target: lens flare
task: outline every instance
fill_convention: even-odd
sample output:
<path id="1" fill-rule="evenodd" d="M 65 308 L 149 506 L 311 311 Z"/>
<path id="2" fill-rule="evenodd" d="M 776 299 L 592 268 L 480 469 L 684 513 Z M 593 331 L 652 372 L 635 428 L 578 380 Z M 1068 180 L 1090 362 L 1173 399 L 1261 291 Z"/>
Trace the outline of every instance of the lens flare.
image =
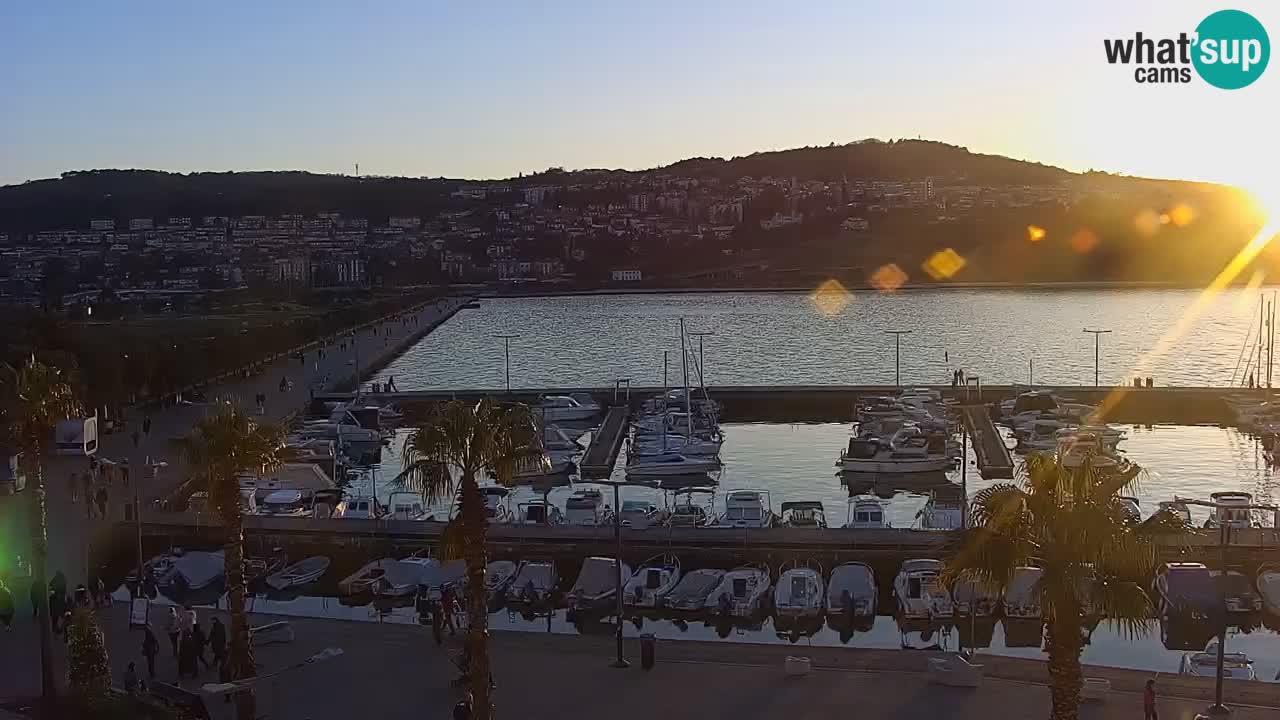
<path id="1" fill-rule="evenodd" d="M 1098 242 L 1098 236 L 1090 230 L 1086 228 L 1081 229 L 1074 233 L 1070 239 L 1070 244 L 1073 250 L 1078 254 L 1086 254 L 1092 251 L 1096 246 Z"/>
<path id="2" fill-rule="evenodd" d="M 966 260 L 952 248 L 947 248 L 931 255 L 922 265 L 922 269 L 934 280 L 942 280 L 951 278 L 965 266 Z"/>
<path id="3" fill-rule="evenodd" d="M 907 275 L 900 267 L 893 263 L 889 263 L 880 267 L 871 275 L 870 280 L 871 285 L 880 291 L 886 293 L 894 292 L 904 285 L 908 279 Z"/>
<path id="4" fill-rule="evenodd" d="M 840 282 L 834 279 L 828 279 L 819 285 L 811 295 L 811 299 L 818 313 L 830 317 L 840 314 L 851 301 L 853 297 Z"/>
<path id="5" fill-rule="evenodd" d="M 1042 227 L 1034 225 L 1027 225 L 1027 232 L 1029 241 L 1034 243 L 1042 240 L 1047 236 L 1047 231 Z"/>

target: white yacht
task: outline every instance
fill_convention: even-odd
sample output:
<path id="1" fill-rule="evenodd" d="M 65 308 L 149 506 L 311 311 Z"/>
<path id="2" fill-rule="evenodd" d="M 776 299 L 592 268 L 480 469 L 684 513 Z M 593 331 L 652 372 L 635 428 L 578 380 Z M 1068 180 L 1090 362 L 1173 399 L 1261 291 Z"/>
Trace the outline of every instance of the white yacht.
<path id="1" fill-rule="evenodd" d="M 717 519 L 713 511 L 715 490 L 707 488 L 682 488 L 673 492 L 671 512 L 666 519 L 666 526 L 674 528 L 693 528 L 714 525 Z M 705 502 L 695 501 L 695 496 L 703 496 L 707 498 Z"/>
<path id="2" fill-rule="evenodd" d="M 507 560 L 497 560 L 488 562 L 485 572 L 485 590 L 490 603 L 505 593 L 506 589 L 514 582 L 519 567 L 515 562 Z"/>
<path id="3" fill-rule="evenodd" d="M 668 513 L 660 510 L 656 504 L 650 501 L 641 499 L 622 500 L 622 506 L 619 512 L 619 521 L 623 527 L 640 530 L 650 527 L 664 524 L 668 517 Z"/>
<path id="4" fill-rule="evenodd" d="M 731 570 L 724 574 L 718 586 L 710 592 L 705 601 L 705 608 L 718 611 L 722 614 L 738 617 L 748 617 L 756 614 L 767 600 L 771 582 L 769 571 L 758 568 L 746 566 Z"/>
<path id="5" fill-rule="evenodd" d="M 826 600 L 826 610 L 829 617 L 842 618 L 847 621 L 857 618 L 871 619 L 875 617 L 878 600 L 878 589 L 873 571 L 869 565 L 859 562 L 849 562 L 838 566 L 833 570 L 827 587 Z"/>
<path id="6" fill-rule="evenodd" d="M 643 438 L 657 436 L 664 434 L 674 436 L 687 435 L 691 436 L 714 433 L 718 428 L 714 419 L 704 416 L 681 411 L 669 410 L 662 414 L 643 416 L 636 419 L 632 424 L 637 434 Z"/>
<path id="7" fill-rule="evenodd" d="M 223 577 L 225 568 L 225 557 L 222 551 L 209 552 L 177 550 L 167 557 L 167 561 L 153 561 L 154 571 L 157 586 L 161 588 L 172 587 L 182 591 L 192 591 L 204 589 Z"/>
<path id="8" fill-rule="evenodd" d="M 956 615 L 978 618 L 985 618 L 993 616 L 1000 604 L 1000 593 L 986 584 L 968 577 L 962 577 L 956 580 L 952 589 L 953 604 Z"/>
<path id="9" fill-rule="evenodd" d="M 773 525 L 774 517 L 772 512 L 769 492 L 760 490 L 740 490 L 731 492 L 726 496 L 725 509 L 717 524 L 720 527 L 747 528 L 768 528 Z"/>
<path id="10" fill-rule="evenodd" d="M 1179 675 L 1199 677 L 1215 677 L 1217 671 L 1218 649 L 1218 641 L 1214 640 L 1208 644 L 1203 652 L 1190 653 L 1184 654 L 1181 660 L 1179 670 Z M 1240 652 L 1223 652 L 1223 679 L 1257 680 L 1252 660 L 1245 654 Z"/>
<path id="11" fill-rule="evenodd" d="M 548 424 L 564 421 L 586 420 L 593 418 L 600 413 L 602 407 L 587 395 L 579 394 L 575 395 L 560 395 L 546 396 L 536 410 Z"/>
<path id="12" fill-rule="evenodd" d="M 717 458 L 692 458 L 672 453 L 668 454 L 637 457 L 629 455 L 625 473 L 630 476 L 651 477 L 698 474 L 719 471 L 722 465 Z"/>
<path id="13" fill-rule="evenodd" d="M 264 516 L 281 517 L 308 517 L 312 514 L 313 502 L 309 501 L 303 491 L 295 489 L 282 489 L 269 492 L 263 497 L 257 501 L 257 514 Z"/>
<path id="14" fill-rule="evenodd" d="M 1014 434 L 1019 449 L 1024 451 L 1031 450 L 1041 450 L 1046 451 L 1058 449 L 1059 444 L 1059 432 L 1065 429 L 1071 430 L 1075 427 L 1058 420 L 1046 419 L 1038 419 L 1014 429 Z"/>
<path id="15" fill-rule="evenodd" d="M 552 424 L 543 426 L 543 449 L 549 453 L 577 453 L 585 450 L 582 444 L 565 433 L 559 426 Z"/>
<path id="16" fill-rule="evenodd" d="M 412 521 L 424 521 L 434 519 L 431 514 L 426 508 L 422 495 L 419 493 L 407 491 L 399 491 L 391 494 L 388 499 L 386 517 L 391 520 Z"/>
<path id="17" fill-rule="evenodd" d="M 506 502 L 510 492 L 507 488 L 500 486 L 487 485 L 478 487 L 485 501 L 486 516 L 490 524 L 505 524 L 513 521 L 513 515 Z"/>
<path id="18" fill-rule="evenodd" d="M 616 559 L 604 557 L 588 557 L 583 562 L 577 580 L 567 596 L 569 608 L 578 610 L 600 608 L 614 598 L 618 582 L 619 570 L 624 580 L 632 575 L 627 564 L 622 563 L 620 568 Z"/>
<path id="19" fill-rule="evenodd" d="M 1212 513 L 1205 524 L 1205 528 L 1218 528 L 1225 525 L 1233 529 L 1245 529 L 1257 526 L 1251 510 L 1248 506 L 1252 504 L 1252 494 L 1245 492 L 1225 491 L 1210 493 L 1210 500 L 1222 506 L 1211 509 Z"/>
<path id="20" fill-rule="evenodd" d="M 518 504 L 513 523 L 524 525 L 562 525 L 565 521 L 563 513 L 559 507 L 553 504 L 535 501 Z"/>
<path id="21" fill-rule="evenodd" d="M 1056 450 L 1059 463 L 1064 467 L 1071 469 L 1085 467 L 1086 460 L 1094 470 L 1108 470 L 1120 466 L 1120 459 L 1099 441 L 1098 437 L 1093 433 L 1074 432 L 1059 433 Z"/>
<path id="22" fill-rule="evenodd" d="M 1140 499 L 1133 496 L 1120 496 L 1117 498 L 1120 503 L 1126 520 L 1131 523 L 1138 523 L 1142 521 L 1140 503 Z"/>
<path id="23" fill-rule="evenodd" d="M 663 600 L 679 583 L 681 578 L 681 567 L 678 558 L 673 555 L 668 554 L 655 557 L 645 561 L 626 583 L 624 590 L 624 602 L 629 606 L 644 608 L 656 608 Z"/>
<path id="24" fill-rule="evenodd" d="M 564 513 L 564 520 L 567 525 L 595 526 L 612 524 L 611 513 L 607 511 L 602 492 L 598 489 L 589 488 L 575 491 L 566 501 Z"/>
<path id="25" fill-rule="evenodd" d="M 841 454 L 838 466 L 848 472 L 889 473 L 908 473 L 945 471 L 954 464 L 954 459 L 946 453 L 946 435 L 938 433 L 927 434 L 916 425 L 907 425 L 900 429 L 886 442 L 877 437 L 865 436 L 850 439 L 847 447 Z"/>
<path id="26" fill-rule="evenodd" d="M 884 511 L 884 505 L 878 498 L 864 497 L 854 497 L 849 500 L 847 506 L 847 519 L 844 527 L 848 529 L 888 529 L 890 525 Z"/>
<path id="27" fill-rule="evenodd" d="M 385 511 L 375 497 L 360 495 L 344 497 L 333 510 L 331 517 L 338 519 L 353 519 L 374 520 L 382 518 Z"/>
<path id="28" fill-rule="evenodd" d="M 530 604 L 538 604 L 547 601 L 551 596 L 559 580 L 554 563 L 541 561 L 526 561 L 521 563 L 513 579 L 506 589 L 506 597 L 509 602 L 520 602 Z"/>
<path id="29" fill-rule="evenodd" d="M 1003 613 L 1006 618 L 1025 619 L 1039 619 L 1042 615 L 1039 586 L 1044 571 L 1038 567 L 1025 566 L 1016 568 L 1003 597 Z"/>
<path id="30" fill-rule="evenodd" d="M 628 456 L 642 457 L 655 455 L 676 454 L 694 458 L 718 457 L 724 440 L 716 434 L 710 438 L 690 437 L 672 434 L 662 434 L 656 435 L 642 434 L 636 436 L 628 450 Z"/>
<path id="31" fill-rule="evenodd" d="M 819 501 L 793 501 L 781 503 L 780 524 L 785 527 L 815 529 L 826 529 L 828 525 L 825 515 L 823 503 Z"/>
<path id="32" fill-rule="evenodd" d="M 940 498 L 933 492 L 925 505 L 916 515 L 916 519 L 919 529 L 926 530 L 958 530 L 964 528 L 964 515 L 963 508 L 959 501 Z"/>
<path id="33" fill-rule="evenodd" d="M 820 571 L 807 567 L 792 567 L 782 572 L 776 585 L 773 596 L 775 613 L 781 618 L 805 619 L 817 617 L 823 613 L 826 602 L 825 582 Z"/>
<path id="34" fill-rule="evenodd" d="M 726 571 L 715 569 L 696 569 L 684 573 L 675 587 L 660 600 L 661 607 L 677 611 L 700 611 L 707 607 L 706 600 L 721 583 Z"/>
<path id="35" fill-rule="evenodd" d="M 939 576 L 942 570 L 942 562 L 930 559 L 913 559 L 904 561 L 900 570 L 894 581 L 894 589 L 900 617 L 907 619 L 951 619 L 954 614 L 954 606 L 950 594 L 940 581 Z"/>
<path id="36" fill-rule="evenodd" d="M 326 572 L 330 564 L 330 559 L 322 556 L 314 556 L 288 566 L 266 578 L 266 584 L 277 590 L 282 590 L 307 584 L 316 580 Z"/>

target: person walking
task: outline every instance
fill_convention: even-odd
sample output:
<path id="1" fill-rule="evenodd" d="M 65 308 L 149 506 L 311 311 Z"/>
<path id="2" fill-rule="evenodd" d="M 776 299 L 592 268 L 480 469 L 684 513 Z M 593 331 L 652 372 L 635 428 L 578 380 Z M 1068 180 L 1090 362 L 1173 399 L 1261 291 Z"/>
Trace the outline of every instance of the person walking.
<path id="1" fill-rule="evenodd" d="M 170 605 L 167 615 L 163 616 L 161 626 L 162 631 L 167 635 L 170 641 L 173 655 L 176 661 L 179 657 L 179 641 L 181 624 L 176 609 Z"/>
<path id="2" fill-rule="evenodd" d="M 91 520 L 93 516 L 94 499 L 93 494 L 93 475 L 92 472 L 81 475 L 82 480 L 83 494 L 86 510 L 86 517 Z"/>
<path id="3" fill-rule="evenodd" d="M 221 667 L 225 662 L 227 658 L 227 637 L 226 628 L 218 617 L 213 618 L 208 638 L 212 653 L 214 662 Z"/>
<path id="4" fill-rule="evenodd" d="M 150 624 L 144 626 L 144 635 L 141 647 L 142 654 L 146 658 L 149 679 L 154 680 L 156 675 L 155 670 L 155 661 L 159 651 L 159 642 Z"/>
<path id="5" fill-rule="evenodd" d="M 123 682 L 124 688 L 127 694 L 132 695 L 137 694 L 139 687 L 139 681 L 136 670 L 135 663 L 131 661 L 128 664 L 124 676 Z"/>
<path id="6" fill-rule="evenodd" d="M 194 644 L 190 631 L 185 631 L 181 633 L 179 641 L 178 670 L 178 675 L 179 679 L 183 678 L 189 675 L 193 678 L 198 677 L 198 667 L 194 652 Z"/>
<path id="7" fill-rule="evenodd" d="M 1144 720 L 1157 720 L 1155 684 L 1154 679 L 1147 679 L 1143 693 L 1144 713 Z"/>
<path id="8" fill-rule="evenodd" d="M 44 588 L 40 582 L 33 578 L 29 587 L 29 597 L 32 609 L 32 614 L 33 620 L 39 620 L 39 614 L 41 597 L 45 594 Z"/>
<path id="9" fill-rule="evenodd" d="M 109 499 L 108 492 L 106 486 L 102 485 L 97 490 L 95 499 L 97 504 L 98 513 L 100 519 L 106 519 L 107 513 L 107 507 Z"/>
<path id="10" fill-rule="evenodd" d="M 15 611 L 15 606 L 12 593 L 2 579 L 0 579 L 0 624 L 3 624 L 5 631 L 11 630 L 11 626 Z"/>
<path id="11" fill-rule="evenodd" d="M 196 659 L 200 663 L 207 669 L 211 666 L 205 656 L 205 651 L 207 644 L 207 636 L 197 620 L 192 626 L 191 637 L 193 645 L 193 652 Z"/>
<path id="12" fill-rule="evenodd" d="M 454 614 L 457 609 L 455 592 L 451 586 L 445 586 L 441 592 L 440 608 L 443 615 L 443 623 L 448 629 L 451 636 L 456 635 L 456 631 L 454 619 Z"/>
<path id="13" fill-rule="evenodd" d="M 69 474 L 68 485 L 68 491 L 72 505 L 79 502 L 80 482 L 78 473 L 74 472 Z"/>

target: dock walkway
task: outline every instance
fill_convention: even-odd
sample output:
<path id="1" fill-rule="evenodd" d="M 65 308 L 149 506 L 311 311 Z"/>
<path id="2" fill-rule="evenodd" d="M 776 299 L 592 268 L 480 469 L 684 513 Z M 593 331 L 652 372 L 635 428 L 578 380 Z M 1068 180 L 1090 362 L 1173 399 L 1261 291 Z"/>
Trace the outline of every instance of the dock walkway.
<path id="1" fill-rule="evenodd" d="M 593 439 L 583 458 L 580 469 L 584 479 L 607 479 L 611 474 L 621 448 L 622 442 L 627 433 L 629 408 L 623 406 L 617 406 L 609 409 L 599 428 L 593 435 Z"/>
<path id="2" fill-rule="evenodd" d="M 963 419 L 973 443 L 980 473 L 984 479 L 1011 479 L 1013 475 L 1013 460 L 1001 434 L 994 424 L 986 407 L 982 405 L 967 405 L 962 407 Z"/>

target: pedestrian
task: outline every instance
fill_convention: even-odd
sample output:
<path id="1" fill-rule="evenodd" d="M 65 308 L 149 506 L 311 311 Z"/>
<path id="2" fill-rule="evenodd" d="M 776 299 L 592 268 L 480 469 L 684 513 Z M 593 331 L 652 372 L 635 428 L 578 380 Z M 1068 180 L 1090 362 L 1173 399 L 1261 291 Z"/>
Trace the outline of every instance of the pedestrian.
<path id="1" fill-rule="evenodd" d="M 162 617 L 161 626 L 162 631 L 169 637 L 171 644 L 173 655 L 175 659 L 179 659 L 179 641 L 181 624 L 176 609 L 170 605 L 167 615 Z"/>
<path id="2" fill-rule="evenodd" d="M 92 472 L 87 472 L 81 476 L 83 491 L 83 495 L 86 506 L 87 517 L 92 517 L 93 495 L 92 497 L 93 485 L 93 476 Z"/>
<path id="3" fill-rule="evenodd" d="M 123 682 L 126 693 L 130 695 L 137 694 L 139 683 L 134 661 L 128 663 L 124 676 Z"/>
<path id="4" fill-rule="evenodd" d="M 454 707 L 452 711 L 452 720 L 469 720 L 472 716 L 472 707 L 469 699 L 462 699 Z"/>
<path id="5" fill-rule="evenodd" d="M 282 377 L 279 384 L 279 392 L 284 393 L 287 387 L 287 377 Z"/>
<path id="6" fill-rule="evenodd" d="M 96 499 L 98 512 L 101 519 L 105 519 L 107 515 L 108 493 L 106 486 L 104 485 L 99 487 L 96 494 Z"/>
<path id="7" fill-rule="evenodd" d="M 207 636 L 202 628 L 197 621 L 192 625 L 191 638 L 193 645 L 193 653 L 196 659 L 207 669 L 211 666 L 205 656 L 205 650 L 207 643 Z"/>
<path id="8" fill-rule="evenodd" d="M 111 605 L 111 598 L 106 589 L 105 584 L 101 577 L 98 577 L 95 582 L 95 597 L 94 602 L 95 606 L 108 607 Z"/>
<path id="9" fill-rule="evenodd" d="M 33 577 L 29 587 L 29 598 L 31 603 L 33 620 L 38 620 L 41 600 L 45 593 L 43 585 Z"/>
<path id="10" fill-rule="evenodd" d="M 80 482 L 78 473 L 73 472 L 69 474 L 68 489 L 71 501 L 74 504 L 79 501 Z"/>
<path id="11" fill-rule="evenodd" d="M 3 624 L 6 631 L 11 630 L 11 626 L 15 611 L 15 606 L 12 593 L 2 579 L 0 579 L 0 624 Z"/>
<path id="12" fill-rule="evenodd" d="M 158 639 L 149 623 L 144 628 L 144 635 L 141 647 L 142 654 L 146 658 L 149 678 L 155 680 L 155 661 L 159 651 L 159 646 Z"/>
<path id="13" fill-rule="evenodd" d="M 429 611 L 431 615 L 432 633 L 438 647 L 443 645 L 443 620 L 440 603 L 435 600 L 429 600 Z"/>
<path id="14" fill-rule="evenodd" d="M 178 670 L 178 676 L 180 679 L 188 675 L 194 678 L 198 676 L 198 665 L 194 653 L 194 644 L 190 632 L 182 632 L 179 641 Z"/>
<path id="15" fill-rule="evenodd" d="M 1144 720 L 1158 720 L 1158 716 L 1156 710 L 1156 701 L 1155 684 L 1154 679 L 1147 679 L 1143 695 L 1144 711 Z"/>
<path id="16" fill-rule="evenodd" d="M 129 469 L 129 463 L 127 458 L 125 458 L 119 467 L 122 480 L 122 486 L 126 488 L 129 486 L 129 480 L 130 476 Z M 136 436 L 135 438 L 135 444 L 136 442 Z"/>
<path id="17" fill-rule="evenodd" d="M 215 617 L 212 622 L 211 628 L 209 634 L 209 640 L 214 660 L 220 667 L 226 662 L 227 656 L 227 636 L 226 629 L 219 618 Z"/>
<path id="18" fill-rule="evenodd" d="M 457 635 L 453 616 L 456 610 L 456 597 L 452 586 L 445 586 L 441 592 L 441 609 L 443 616 L 443 622 L 448 628 L 451 636 Z"/>

